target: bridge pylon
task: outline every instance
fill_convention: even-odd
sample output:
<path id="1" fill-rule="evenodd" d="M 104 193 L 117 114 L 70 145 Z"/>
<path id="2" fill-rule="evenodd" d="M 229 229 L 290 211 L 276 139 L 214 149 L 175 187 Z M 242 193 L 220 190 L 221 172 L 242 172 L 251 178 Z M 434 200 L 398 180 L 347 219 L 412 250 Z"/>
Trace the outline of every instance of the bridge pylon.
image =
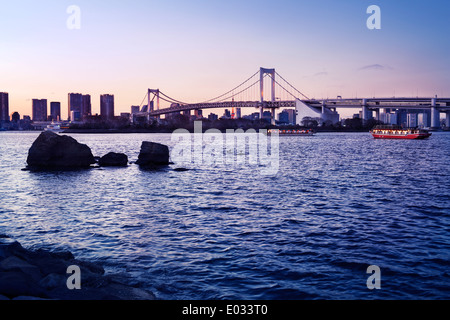
<path id="1" fill-rule="evenodd" d="M 260 103 L 261 101 L 260 114 L 260 119 L 262 119 L 264 110 L 263 106 L 264 102 L 264 78 L 267 73 L 271 76 L 271 102 L 275 102 L 276 98 L 275 97 L 275 83 L 276 85 L 275 78 L 275 69 L 269 69 L 260 67 L 260 90 L 261 98 Z M 271 111 L 271 123 L 275 125 L 275 112 L 273 108 Z"/>
<path id="2" fill-rule="evenodd" d="M 160 108 L 160 90 L 158 89 L 148 89 L 148 104 L 147 109 L 148 113 L 153 112 L 154 110 L 154 99 L 156 96 L 156 107 L 158 111 Z M 159 116 L 156 117 L 159 118 Z M 153 98 L 152 96 L 153 93 Z"/>

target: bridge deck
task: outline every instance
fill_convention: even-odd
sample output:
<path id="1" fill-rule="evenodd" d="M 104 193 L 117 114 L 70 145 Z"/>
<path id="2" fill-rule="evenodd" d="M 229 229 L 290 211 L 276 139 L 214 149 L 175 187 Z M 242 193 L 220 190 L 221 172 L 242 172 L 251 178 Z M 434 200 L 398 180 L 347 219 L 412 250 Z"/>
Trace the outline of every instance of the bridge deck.
<path id="1" fill-rule="evenodd" d="M 366 106 L 372 110 L 384 108 L 407 109 L 426 109 L 431 108 L 432 102 L 432 98 L 355 98 L 353 99 L 340 99 L 310 100 L 303 100 L 301 101 L 312 107 L 317 108 L 325 107 L 328 108 L 362 108 L 364 101 Z M 290 108 L 295 108 L 296 104 L 295 100 L 279 101 L 266 101 L 262 103 L 258 101 L 233 101 L 214 103 L 182 104 L 175 105 L 171 107 L 140 114 L 151 116 L 157 116 L 167 114 L 193 110 L 210 109 L 214 108 L 221 109 L 230 109 L 235 107 L 244 108 L 263 108 L 267 109 Z M 450 111 L 450 98 L 436 98 L 436 108 L 441 111 L 445 112 Z"/>

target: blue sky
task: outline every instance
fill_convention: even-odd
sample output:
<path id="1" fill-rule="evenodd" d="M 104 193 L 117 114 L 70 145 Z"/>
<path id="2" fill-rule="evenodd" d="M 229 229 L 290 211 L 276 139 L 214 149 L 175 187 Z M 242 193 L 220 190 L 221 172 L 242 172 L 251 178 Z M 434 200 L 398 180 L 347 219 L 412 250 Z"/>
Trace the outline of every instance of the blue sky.
<path id="1" fill-rule="evenodd" d="M 174 98 L 184 101 L 202 101 L 225 92 L 246 79 L 260 67 L 276 68 L 277 72 L 310 97 L 322 98 L 340 95 L 344 97 L 397 96 L 450 96 L 450 53 L 449 27 L 450 3 L 446 1 L 399 0 L 393 1 L 364 0 L 264 1 L 101 1 L 2 1 L 0 15 L 0 91 L 10 92 L 10 113 L 17 110 L 22 114 L 31 114 L 31 98 L 46 98 L 50 101 L 62 101 L 63 118 L 67 111 L 67 92 L 88 93 L 92 95 L 93 112 L 99 112 L 99 95 L 105 93 L 115 94 L 116 112 L 128 112 L 131 105 L 140 104 L 147 88 L 159 88 Z M 367 7 L 374 4 L 381 8 L 381 30 L 370 30 L 366 27 Z M 81 30 L 70 30 L 65 26 L 69 15 L 65 10 L 71 5 L 77 5 L 81 11 Z"/>

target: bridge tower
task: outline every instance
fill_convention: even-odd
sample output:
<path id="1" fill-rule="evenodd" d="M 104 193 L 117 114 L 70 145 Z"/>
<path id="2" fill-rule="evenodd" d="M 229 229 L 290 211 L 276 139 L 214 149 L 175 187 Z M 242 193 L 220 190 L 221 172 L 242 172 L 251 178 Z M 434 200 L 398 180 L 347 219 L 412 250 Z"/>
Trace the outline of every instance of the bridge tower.
<path id="1" fill-rule="evenodd" d="M 149 113 L 153 111 L 154 111 L 154 105 L 153 100 L 156 96 L 157 102 L 156 101 L 157 106 L 157 110 L 161 109 L 160 108 L 160 90 L 158 89 L 148 89 L 148 107 L 147 112 Z M 154 97 L 152 98 L 151 94 L 152 95 L 153 93 Z M 159 119 L 159 116 L 156 117 Z M 147 118 L 149 118 L 148 120 L 151 118 L 149 117 Z"/>
<path id="2" fill-rule="evenodd" d="M 262 119 L 264 110 L 263 111 L 264 95 L 264 78 L 267 73 L 271 76 L 271 101 L 275 103 L 275 69 L 272 69 L 260 68 L 260 92 L 261 96 L 260 119 Z M 273 107 L 271 111 L 272 112 L 271 121 L 272 124 L 275 124 L 275 110 Z"/>

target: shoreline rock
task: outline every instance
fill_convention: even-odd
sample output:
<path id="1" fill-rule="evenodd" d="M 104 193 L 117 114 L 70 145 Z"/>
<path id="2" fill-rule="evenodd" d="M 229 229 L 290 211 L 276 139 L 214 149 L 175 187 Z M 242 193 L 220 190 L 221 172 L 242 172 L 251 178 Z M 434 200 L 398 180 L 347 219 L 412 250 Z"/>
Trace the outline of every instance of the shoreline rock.
<path id="1" fill-rule="evenodd" d="M 144 141 L 141 146 L 140 153 L 136 162 L 139 166 L 144 167 L 162 166 L 166 166 L 170 164 L 169 160 L 170 154 L 168 146 L 158 143 Z"/>
<path id="2" fill-rule="evenodd" d="M 122 153 L 109 152 L 109 153 L 99 159 L 98 162 L 99 166 L 104 167 L 126 167 L 128 164 L 128 156 Z"/>
<path id="3" fill-rule="evenodd" d="M 71 252 L 53 252 L 41 249 L 35 250 L 28 250 L 22 247 L 19 243 L 14 241 L 6 242 L 2 240 L 0 244 L 0 300 L 102 300 L 155 300 L 155 294 L 137 287 L 128 285 L 113 275 L 105 275 L 105 270 L 97 264 L 76 259 Z M 80 267 L 81 289 L 70 290 L 66 284 L 72 274 L 67 272 L 68 266 L 76 266 Z"/>
<path id="4" fill-rule="evenodd" d="M 91 164 L 95 164 L 95 160 L 90 148 L 87 145 L 78 143 L 74 138 L 64 135 L 59 135 L 50 131 L 43 131 L 33 143 L 28 153 L 27 162 L 29 168 L 46 169 L 64 169 L 85 168 L 89 168 Z"/>

